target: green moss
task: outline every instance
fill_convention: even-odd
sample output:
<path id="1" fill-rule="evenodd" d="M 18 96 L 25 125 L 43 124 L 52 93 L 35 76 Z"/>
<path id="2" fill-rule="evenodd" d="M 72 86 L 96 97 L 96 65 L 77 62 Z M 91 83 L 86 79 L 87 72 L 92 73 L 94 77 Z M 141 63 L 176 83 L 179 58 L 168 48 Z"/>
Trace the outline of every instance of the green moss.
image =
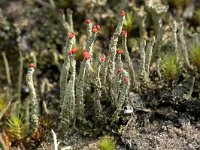
<path id="1" fill-rule="evenodd" d="M 129 32 L 133 29 L 134 17 L 133 12 L 128 12 L 126 15 L 125 24 L 124 22 L 125 29 Z"/>
<path id="2" fill-rule="evenodd" d="M 27 129 L 26 124 L 24 122 L 23 116 L 22 118 L 20 115 L 15 114 L 11 114 L 10 118 L 7 120 L 8 130 L 11 137 L 18 140 L 25 138 L 27 131 L 26 133 Z"/>
<path id="3" fill-rule="evenodd" d="M 104 136 L 101 141 L 100 145 L 99 146 L 100 150 L 115 150 L 116 140 L 115 142 L 114 137 L 106 136 Z"/>
<path id="4" fill-rule="evenodd" d="M 190 56 L 192 65 L 195 66 L 200 67 L 200 45 L 197 45 L 197 44 L 193 46 L 191 51 L 191 55 Z"/>
<path id="5" fill-rule="evenodd" d="M 162 63 L 161 69 L 165 79 L 170 80 L 176 80 L 180 74 L 181 72 L 180 64 L 177 59 L 176 55 L 168 56 L 170 55 L 165 55 L 162 60 L 163 60 Z"/>

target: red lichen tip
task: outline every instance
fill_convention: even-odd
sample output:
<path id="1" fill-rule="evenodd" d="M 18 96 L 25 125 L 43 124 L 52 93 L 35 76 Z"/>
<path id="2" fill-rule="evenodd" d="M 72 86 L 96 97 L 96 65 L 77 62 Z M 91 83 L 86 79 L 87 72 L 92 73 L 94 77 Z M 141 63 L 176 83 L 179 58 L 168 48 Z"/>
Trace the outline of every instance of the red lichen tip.
<path id="1" fill-rule="evenodd" d="M 69 52 L 68 50 L 68 54 L 71 55 L 73 55 L 71 54 L 73 53 L 71 49 Z"/>
<path id="2" fill-rule="evenodd" d="M 101 54 L 99 60 L 101 61 L 99 62 L 104 62 L 105 61 L 105 57 L 104 54 Z"/>
<path id="3" fill-rule="evenodd" d="M 118 54 L 122 54 L 123 52 L 121 49 L 117 51 Z"/>
<path id="4" fill-rule="evenodd" d="M 122 36 L 128 37 L 127 36 L 127 31 L 122 31 Z"/>
<path id="5" fill-rule="evenodd" d="M 129 78 L 127 76 L 125 79 L 125 83 L 128 84 L 129 82 Z"/>
<path id="6" fill-rule="evenodd" d="M 37 66 L 33 63 L 31 63 L 27 66 L 29 66 L 29 68 L 35 68 Z"/>
<path id="7" fill-rule="evenodd" d="M 96 27 L 98 30 L 102 27 L 100 25 L 96 25 Z"/>
<path id="8" fill-rule="evenodd" d="M 95 33 L 99 31 L 98 30 L 96 26 L 93 26 L 92 30 L 94 34 Z"/>
<path id="9" fill-rule="evenodd" d="M 72 31 L 69 35 L 69 38 L 72 39 L 76 36 L 75 35 Z"/>
<path id="10" fill-rule="evenodd" d="M 90 58 L 90 55 L 88 51 L 84 51 L 83 54 L 84 58 L 87 60 L 91 59 Z"/>
<path id="11" fill-rule="evenodd" d="M 86 23 L 88 24 L 92 21 L 90 19 L 86 19 L 85 22 Z"/>
<path id="12" fill-rule="evenodd" d="M 75 48 L 71 50 L 73 55 L 75 53 L 77 52 L 77 48 L 76 50 Z"/>
<path id="13" fill-rule="evenodd" d="M 123 9 L 121 12 L 121 16 L 125 16 L 125 11 Z"/>
<path id="14" fill-rule="evenodd" d="M 118 68 L 117 71 L 117 73 L 120 73 L 122 71 L 121 68 Z"/>

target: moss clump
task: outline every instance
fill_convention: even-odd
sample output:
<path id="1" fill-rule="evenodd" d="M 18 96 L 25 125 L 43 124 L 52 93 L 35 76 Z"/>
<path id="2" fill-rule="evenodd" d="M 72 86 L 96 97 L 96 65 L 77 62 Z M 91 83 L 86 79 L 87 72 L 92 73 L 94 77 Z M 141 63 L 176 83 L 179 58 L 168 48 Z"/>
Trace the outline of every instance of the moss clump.
<path id="1" fill-rule="evenodd" d="M 181 72 L 181 69 L 179 61 L 177 59 L 176 55 L 168 56 L 170 55 L 165 55 L 163 58 L 162 64 L 161 68 L 162 72 L 163 75 L 166 80 L 176 80 L 179 76 Z"/>
<path id="2" fill-rule="evenodd" d="M 134 16 L 133 12 L 128 12 L 126 15 L 125 24 L 124 22 L 125 28 L 129 33 L 133 28 L 134 18 Z"/>
<path id="3" fill-rule="evenodd" d="M 191 63 L 193 66 L 200 67 L 200 45 L 196 45 L 198 44 L 194 45 L 191 51 L 191 57 L 190 55 L 191 61 Z"/>
<path id="4" fill-rule="evenodd" d="M 115 149 L 116 145 L 116 140 L 115 142 L 114 137 L 106 136 L 104 136 L 101 141 L 100 145 L 99 146 L 100 150 L 115 150 L 116 148 Z"/>
<path id="5" fill-rule="evenodd" d="M 20 115 L 15 114 L 11 114 L 10 118 L 7 121 L 9 135 L 14 139 L 19 140 L 24 139 L 27 133 L 26 130 L 27 132 L 27 128 L 25 123 L 24 122 L 23 116 L 22 118 Z"/>

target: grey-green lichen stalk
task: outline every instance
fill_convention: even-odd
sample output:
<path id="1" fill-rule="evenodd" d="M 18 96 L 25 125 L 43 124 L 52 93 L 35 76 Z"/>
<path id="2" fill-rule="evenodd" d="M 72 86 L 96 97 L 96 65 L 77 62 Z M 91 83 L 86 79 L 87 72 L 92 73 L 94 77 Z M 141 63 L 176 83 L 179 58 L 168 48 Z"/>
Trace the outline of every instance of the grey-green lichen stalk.
<path id="1" fill-rule="evenodd" d="M 81 64 L 79 75 L 77 79 L 76 94 L 76 109 L 77 119 L 80 120 L 84 121 L 85 117 L 84 113 L 85 113 L 84 95 L 84 91 L 85 81 L 86 70 L 90 62 L 89 63 L 90 59 L 90 55 L 88 51 L 84 51 L 83 53 L 84 57 L 84 59 Z"/>
<path id="2" fill-rule="evenodd" d="M 117 26 L 113 35 L 110 42 L 109 47 L 110 59 L 108 65 L 108 81 L 111 87 L 112 80 L 114 76 L 115 68 L 115 64 L 116 50 L 118 39 L 121 33 L 122 29 L 125 19 L 125 13 L 123 10 L 121 13 L 121 16 Z"/>
<path id="3" fill-rule="evenodd" d="M 156 59 L 154 58 L 158 57 L 158 55 L 160 51 L 162 44 L 162 42 L 163 36 L 166 30 L 163 26 L 162 24 L 162 20 L 161 19 L 159 20 L 158 31 L 155 43 L 154 48 L 154 52 L 152 58 L 152 59 Z"/>
<path id="4" fill-rule="evenodd" d="M 148 42 L 147 47 L 146 44 L 146 40 L 142 39 L 144 40 L 141 40 L 140 45 L 140 54 L 141 58 L 140 63 L 140 70 L 141 80 L 143 84 L 143 86 L 149 87 L 150 86 L 149 71 L 151 61 L 152 57 L 152 54 L 153 46 L 155 42 L 155 38 L 154 36 L 151 40 L 151 41 Z M 146 53 L 145 51 L 146 48 Z"/>
<path id="5" fill-rule="evenodd" d="M 118 104 L 117 100 L 118 98 L 118 94 L 115 93 L 119 93 L 119 89 L 121 82 L 121 78 L 122 74 L 121 73 L 123 69 L 123 63 L 121 59 L 121 56 L 123 52 L 123 50 L 119 49 L 118 51 L 117 49 L 117 53 L 116 68 L 117 70 L 115 72 L 115 76 L 113 80 L 113 84 L 111 90 L 112 93 L 111 94 L 113 102 L 113 106 L 117 107 L 117 102 Z"/>
<path id="6" fill-rule="evenodd" d="M 88 49 L 88 50 L 90 54 L 92 59 L 93 53 L 92 48 L 95 40 L 97 36 L 97 32 L 96 32 L 94 33 L 93 33 L 89 40 L 89 42 L 87 42 L 86 49 Z"/>
<path id="7" fill-rule="evenodd" d="M 124 51 L 123 55 L 124 53 L 125 59 L 125 60 L 128 64 L 130 77 L 131 79 L 131 85 L 133 88 L 136 84 L 135 73 L 131 59 L 129 55 L 129 53 L 127 47 L 127 32 L 126 31 L 122 31 L 122 46 Z"/>
<path id="8" fill-rule="evenodd" d="M 88 32 L 88 37 L 86 45 L 86 51 L 87 49 L 92 59 L 93 53 L 92 48 L 95 40 L 96 40 L 98 33 L 100 29 L 100 25 L 96 25 L 91 28 L 91 23 L 88 24 L 87 34 Z"/>
<path id="9" fill-rule="evenodd" d="M 178 48 L 177 35 L 177 24 L 175 20 L 173 22 L 172 28 L 173 34 L 173 38 L 174 48 L 177 60 L 179 60 L 179 55 Z"/>
<path id="10" fill-rule="evenodd" d="M 29 63 L 29 68 L 27 73 L 26 76 L 26 82 L 28 87 L 30 91 L 31 105 L 31 119 L 33 128 L 37 129 L 39 125 L 39 112 L 38 103 L 35 90 L 33 82 L 33 76 L 35 64 L 31 63 L 30 65 Z"/>
<path id="11" fill-rule="evenodd" d="M 123 52 L 124 51 L 120 49 L 118 50 L 117 51 L 117 57 L 116 64 L 116 68 L 123 68 L 123 64 L 122 61 L 121 56 Z"/>
<path id="12" fill-rule="evenodd" d="M 107 79 L 108 69 L 108 64 L 110 60 L 110 54 L 107 55 L 109 56 L 107 56 L 103 66 L 102 69 L 103 81 L 102 79 L 103 86 L 104 84 L 105 85 L 107 80 L 105 79 Z M 105 87 L 106 86 L 104 86 L 104 87 Z M 104 89 L 105 91 L 105 88 Z"/>
<path id="13" fill-rule="evenodd" d="M 92 23 L 90 19 L 88 19 L 85 21 L 87 24 L 87 30 L 88 38 L 87 36 L 88 40 L 92 35 Z"/>
<path id="14" fill-rule="evenodd" d="M 150 65 L 152 57 L 153 46 L 154 46 L 155 41 L 155 37 L 153 36 L 151 40 L 148 42 L 146 50 L 146 70 L 148 77 L 149 75 L 150 69 Z"/>
<path id="15" fill-rule="evenodd" d="M 123 106 L 125 102 L 126 96 L 128 93 L 130 86 L 129 75 L 127 71 L 123 70 L 122 71 L 122 81 L 119 92 L 117 104 L 117 108 L 114 114 L 114 120 L 119 118 L 118 117 L 118 116 L 120 112 L 121 111 Z"/>
<path id="16" fill-rule="evenodd" d="M 140 63 L 140 72 L 141 78 L 143 78 L 144 79 L 146 75 L 145 63 L 146 53 L 145 54 L 146 40 L 144 39 L 142 39 L 140 43 L 140 49 L 139 47 L 140 51 L 140 58 L 141 56 Z"/>
<path id="17" fill-rule="evenodd" d="M 87 60 L 84 59 L 81 64 L 79 75 L 77 78 L 76 94 L 76 111 L 77 117 L 80 121 L 81 120 L 85 118 L 84 114 L 85 110 L 84 97 L 84 83 L 86 67 L 87 67 L 86 65 L 87 61 L 86 63 Z"/>
<path id="18" fill-rule="evenodd" d="M 60 79 L 60 102 L 61 106 L 64 99 L 64 93 L 66 89 L 68 76 L 70 67 L 70 62 L 69 55 L 67 54 L 72 48 L 73 43 L 74 39 L 74 33 L 72 32 L 70 33 L 68 34 L 70 35 L 68 35 L 66 44 L 64 48 L 63 55 L 64 53 L 64 61 L 61 72 Z"/>
<path id="19" fill-rule="evenodd" d="M 188 69 L 193 70 L 193 67 L 190 63 L 187 49 L 186 44 L 184 37 L 184 27 L 183 22 L 181 22 L 180 27 L 179 37 L 180 41 L 181 48 L 184 56 L 184 60 L 186 65 Z"/>
<path id="20" fill-rule="evenodd" d="M 97 65 L 97 71 L 95 75 L 95 87 L 94 98 L 95 110 L 96 116 L 102 117 L 100 116 L 102 116 L 102 112 L 101 99 L 101 95 L 102 87 L 100 77 L 100 72 L 102 63 L 105 61 L 105 57 L 104 54 L 101 54 L 99 59 L 99 63 Z"/>
<path id="21" fill-rule="evenodd" d="M 62 16 L 61 15 L 62 19 L 62 23 L 65 28 L 67 32 L 67 33 L 72 32 L 74 32 L 73 25 L 72 12 L 73 14 L 72 10 L 68 9 L 67 10 L 67 18 L 66 20 L 66 16 L 63 9 L 61 9 L 60 12 Z"/>
<path id="22" fill-rule="evenodd" d="M 157 58 L 156 63 L 156 68 L 159 79 L 160 81 L 162 77 L 160 69 L 161 59 L 162 58 Z"/>
<path id="23" fill-rule="evenodd" d="M 76 62 L 73 54 L 77 52 L 77 50 L 76 49 L 72 49 L 72 50 L 68 52 L 68 54 L 70 57 L 70 70 L 71 74 L 70 79 L 66 86 L 66 89 L 64 95 L 64 99 L 61 108 L 61 112 L 60 116 L 61 121 L 60 128 L 67 128 L 71 125 L 72 125 L 75 119 L 75 86 L 76 68 Z"/>
<path id="24" fill-rule="evenodd" d="M 137 22 L 139 26 L 139 29 L 140 37 L 146 37 L 146 33 L 147 35 L 146 30 L 146 26 L 145 22 L 146 20 L 146 16 L 147 16 L 145 11 L 144 8 L 145 7 L 136 8 L 138 7 L 133 6 L 133 10 L 134 10 Z"/>
<path id="25" fill-rule="evenodd" d="M 88 32 L 88 37 L 86 46 L 86 50 L 83 53 L 84 59 L 81 64 L 79 75 L 77 79 L 76 94 L 76 109 L 77 119 L 83 121 L 85 120 L 85 114 L 84 116 L 85 111 L 84 98 L 84 92 L 85 80 L 86 72 L 88 72 L 92 70 L 91 65 L 91 60 L 92 48 L 94 41 L 96 38 L 99 31 L 100 27 L 94 26 L 91 28 L 91 20 L 86 20 L 86 23 L 88 23 L 87 34 Z"/>
<path id="26" fill-rule="evenodd" d="M 158 31 L 159 27 L 159 23 L 161 19 L 161 18 L 167 11 L 169 7 L 168 5 L 164 5 L 161 0 L 145 0 L 145 4 L 146 8 L 150 11 L 152 18 L 154 26 L 153 26 L 157 34 L 158 34 L 159 30 Z"/>

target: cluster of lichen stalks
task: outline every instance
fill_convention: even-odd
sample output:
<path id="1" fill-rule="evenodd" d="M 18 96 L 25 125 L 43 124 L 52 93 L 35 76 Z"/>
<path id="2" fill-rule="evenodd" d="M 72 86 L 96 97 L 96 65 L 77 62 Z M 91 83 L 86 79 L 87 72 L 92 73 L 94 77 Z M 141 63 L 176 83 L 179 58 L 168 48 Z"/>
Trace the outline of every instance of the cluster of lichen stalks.
<path id="1" fill-rule="evenodd" d="M 60 123 L 59 128 L 61 129 L 65 128 L 66 129 L 73 125 L 77 120 L 83 123 L 86 121 L 85 114 L 85 90 L 88 88 L 94 87 L 93 99 L 95 111 L 95 115 L 101 118 L 103 117 L 103 109 L 101 104 L 102 96 L 102 91 L 104 91 L 111 96 L 111 105 L 116 108 L 115 115 L 117 117 L 121 109 L 127 98 L 128 92 L 130 85 L 130 81 L 135 82 L 134 72 L 133 69 L 126 45 L 126 41 L 127 35 L 126 31 L 122 31 L 123 24 L 125 20 L 125 12 L 121 11 L 121 16 L 115 31 L 111 39 L 109 46 L 110 52 L 106 59 L 104 54 L 100 54 L 97 64 L 95 64 L 95 60 L 93 58 L 93 52 L 92 48 L 95 40 L 97 37 L 100 30 L 100 25 L 93 25 L 90 19 L 86 20 L 88 37 L 86 43 L 86 47 L 83 53 L 84 58 L 81 64 L 78 74 L 78 76 L 76 72 L 76 64 L 75 55 L 77 51 L 73 46 L 73 42 L 75 41 L 75 35 L 72 31 L 68 34 L 66 44 L 64 50 L 64 62 L 62 68 L 60 79 L 60 105 L 61 109 L 60 116 Z M 30 90 L 32 103 L 32 122 L 34 127 L 38 128 L 38 103 L 37 101 L 32 78 L 34 70 L 34 64 L 30 64 L 26 79 L 28 86 Z M 131 77 L 129 74 L 124 68 L 121 58 L 122 53 L 125 57 L 125 58 L 129 65 L 131 73 Z M 118 39 L 122 32 L 123 49 L 117 51 L 117 45 Z M 95 71 L 93 66 L 94 66 L 97 65 Z M 117 56 L 117 60 L 115 60 Z"/>
<path id="2" fill-rule="evenodd" d="M 152 51 L 158 39 L 153 38 L 146 44 L 146 40 L 142 39 L 140 43 L 140 48 L 139 48 L 141 57 L 140 66 L 140 75 L 141 79 L 140 86 L 136 81 L 132 62 L 127 49 L 127 32 L 122 30 L 125 19 L 125 12 L 122 10 L 118 24 L 109 43 L 109 53 L 107 57 L 103 54 L 100 55 L 98 61 L 93 59 L 93 50 L 92 50 L 94 42 L 97 37 L 100 30 L 100 25 L 93 25 L 91 20 L 86 20 L 87 28 L 87 33 L 88 35 L 85 49 L 83 52 L 84 59 L 81 63 L 78 73 L 76 71 L 76 66 L 77 68 L 75 57 L 77 50 L 73 45 L 75 41 L 75 35 L 73 32 L 69 32 L 67 38 L 65 47 L 63 52 L 64 56 L 64 62 L 62 68 L 60 79 L 60 119 L 59 129 L 65 130 L 75 125 L 77 121 L 84 124 L 87 120 L 86 118 L 85 93 L 92 90 L 91 97 L 93 98 L 94 110 L 93 114 L 99 118 L 105 118 L 104 105 L 102 105 L 103 95 L 107 95 L 107 100 L 110 104 L 110 108 L 114 109 L 113 114 L 113 120 L 117 120 L 124 105 L 131 105 L 128 96 L 130 87 L 135 90 L 138 87 L 149 87 L 151 82 L 149 77 L 151 60 L 152 58 Z M 33 84 L 32 77 L 34 70 L 34 64 L 30 64 L 27 76 L 27 84 L 31 92 L 32 106 L 32 122 L 34 127 L 38 128 L 38 120 L 39 116 L 38 111 L 38 104 Z M 177 37 L 176 33 L 177 31 L 176 23 L 175 21 L 172 28 L 174 35 L 174 47 L 177 58 L 179 55 L 177 49 Z M 185 57 L 186 64 L 190 67 L 190 65 L 187 59 L 188 55 L 185 49 L 185 43 L 182 35 L 180 35 L 181 46 Z M 117 50 L 117 45 L 120 35 L 122 38 L 122 49 Z M 157 62 L 157 71 L 159 78 L 161 78 L 160 67 L 160 61 Z M 121 55 L 124 55 L 124 61 L 122 61 Z M 182 27 L 181 34 L 183 31 Z"/>

